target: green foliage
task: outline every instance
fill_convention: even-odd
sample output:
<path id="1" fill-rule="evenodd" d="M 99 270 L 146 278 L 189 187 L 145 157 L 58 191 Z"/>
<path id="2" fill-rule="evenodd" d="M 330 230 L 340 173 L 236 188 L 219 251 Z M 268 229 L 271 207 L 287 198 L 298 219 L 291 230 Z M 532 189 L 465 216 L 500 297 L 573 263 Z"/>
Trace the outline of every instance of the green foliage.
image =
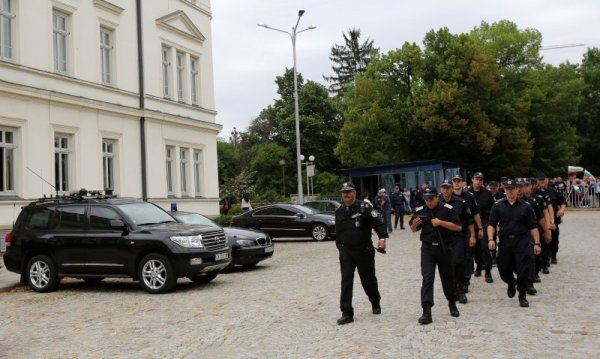
<path id="1" fill-rule="evenodd" d="M 222 227 L 229 227 L 230 225 L 231 218 L 235 215 L 230 213 L 226 215 L 221 214 L 221 215 L 213 219 L 213 221 Z"/>
<path id="2" fill-rule="evenodd" d="M 245 193 L 249 193 L 251 198 L 255 195 L 255 178 L 256 174 L 248 169 L 243 169 L 240 173 L 233 177 L 225 179 L 224 183 L 220 186 L 220 198 L 232 198 L 234 201 L 241 200 L 242 195 Z"/>
<path id="3" fill-rule="evenodd" d="M 332 198 L 339 197 L 339 192 L 340 184 L 346 180 L 346 177 L 336 175 L 330 172 L 319 172 L 315 174 L 314 183 L 314 187 L 315 193 L 319 194 L 321 198 Z"/>
<path id="4" fill-rule="evenodd" d="M 580 165 L 584 167 L 596 176 L 600 176 L 600 141 L 597 140 L 600 138 L 600 49 L 596 48 L 590 48 L 585 54 L 578 74 L 584 83 L 581 93 L 581 100 L 579 108 L 579 114 L 575 124 L 577 131 L 579 150 L 581 154 L 581 158 Z"/>
<path id="5" fill-rule="evenodd" d="M 329 58 L 333 62 L 332 69 L 335 75 L 322 77 L 330 83 L 329 91 L 336 95 L 343 95 L 347 88 L 353 84 L 357 75 L 364 74 L 373 54 L 376 54 L 377 50 L 373 48 L 373 40 L 368 39 L 361 43 L 360 42 L 361 31 L 356 28 L 351 28 L 347 34 L 343 32 L 344 45 L 335 44 L 331 49 L 331 54 Z"/>
<path id="6" fill-rule="evenodd" d="M 219 182 L 222 185 L 228 179 L 235 177 L 239 172 L 241 168 L 240 163 L 240 152 L 239 147 L 233 144 L 218 141 L 217 144 L 218 166 Z"/>

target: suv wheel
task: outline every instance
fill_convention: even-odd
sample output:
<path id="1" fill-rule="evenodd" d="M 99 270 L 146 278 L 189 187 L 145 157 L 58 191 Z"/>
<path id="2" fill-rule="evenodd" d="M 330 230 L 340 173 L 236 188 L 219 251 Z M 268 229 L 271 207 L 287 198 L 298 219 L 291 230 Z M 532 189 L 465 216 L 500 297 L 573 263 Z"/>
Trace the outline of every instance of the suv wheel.
<path id="1" fill-rule="evenodd" d="M 50 292 L 56 290 L 59 282 L 58 276 L 55 265 L 49 256 L 44 255 L 37 255 L 30 259 L 27 265 L 25 274 L 27 283 L 35 292 Z"/>
<path id="2" fill-rule="evenodd" d="M 328 235 L 328 230 L 326 226 L 322 224 L 316 224 L 312 229 L 311 233 L 314 240 L 321 241 L 327 239 Z"/>
<path id="3" fill-rule="evenodd" d="M 177 279 L 171 264 L 167 257 L 158 253 L 153 253 L 144 257 L 140 263 L 138 270 L 138 278 L 143 289 L 152 294 L 156 294 L 168 292 L 175 286 Z"/>
<path id="4" fill-rule="evenodd" d="M 197 284 L 207 283 L 211 281 L 216 278 L 219 273 L 219 271 L 214 271 L 212 272 L 206 272 L 208 273 L 188 277 L 190 280 Z"/>

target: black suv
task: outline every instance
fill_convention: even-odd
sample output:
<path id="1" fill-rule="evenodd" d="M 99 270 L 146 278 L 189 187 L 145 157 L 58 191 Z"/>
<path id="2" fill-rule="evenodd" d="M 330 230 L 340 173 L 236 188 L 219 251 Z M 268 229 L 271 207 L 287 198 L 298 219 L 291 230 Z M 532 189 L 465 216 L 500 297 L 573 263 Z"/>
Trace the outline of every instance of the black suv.
<path id="1" fill-rule="evenodd" d="M 8 270 L 21 274 L 21 281 L 28 284 L 35 291 L 48 292 L 56 289 L 62 277 L 81 278 L 88 282 L 97 282 L 106 277 L 130 277 L 138 281 L 148 293 L 164 293 L 174 288 L 179 277 L 187 277 L 197 283 L 210 282 L 231 260 L 231 250 L 222 229 L 208 226 L 180 224 L 167 212 L 153 204 L 130 198 L 118 198 L 97 193 L 89 194 L 83 190 L 68 196 L 41 199 L 25 206 L 18 217 L 13 229 L 6 237 L 6 250 L 4 262 Z"/>

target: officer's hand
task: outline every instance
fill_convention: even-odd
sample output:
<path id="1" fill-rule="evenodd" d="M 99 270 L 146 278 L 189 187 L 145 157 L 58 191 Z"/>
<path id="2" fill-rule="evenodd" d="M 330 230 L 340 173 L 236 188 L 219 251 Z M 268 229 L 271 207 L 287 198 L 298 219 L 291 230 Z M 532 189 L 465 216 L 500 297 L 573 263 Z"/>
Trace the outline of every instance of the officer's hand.
<path id="1" fill-rule="evenodd" d="M 553 222 L 551 225 L 550 223 L 550 228 L 552 231 L 556 230 L 556 226 Z"/>
<path id="2" fill-rule="evenodd" d="M 474 247 L 476 244 L 476 238 L 475 236 L 471 236 L 469 240 L 469 247 Z"/>
<path id="3" fill-rule="evenodd" d="M 437 227 L 441 225 L 442 221 L 440 219 L 436 218 L 432 218 L 431 220 L 432 226 Z"/>
<path id="4" fill-rule="evenodd" d="M 539 245 L 534 245 L 534 255 L 538 256 L 539 255 L 541 254 L 541 246 Z"/>
<path id="5" fill-rule="evenodd" d="M 558 213 L 558 217 L 563 217 L 564 215 L 564 210 L 559 210 Z"/>
<path id="6" fill-rule="evenodd" d="M 488 248 L 491 252 L 492 251 L 496 249 L 496 245 L 494 241 L 493 240 L 489 240 L 491 241 L 488 241 Z"/>
<path id="7" fill-rule="evenodd" d="M 381 239 L 378 242 L 378 248 L 383 249 L 387 248 L 386 247 L 386 241 Z"/>
<path id="8" fill-rule="evenodd" d="M 483 239 L 484 235 L 484 233 L 483 229 L 479 229 L 478 232 L 478 239 Z"/>

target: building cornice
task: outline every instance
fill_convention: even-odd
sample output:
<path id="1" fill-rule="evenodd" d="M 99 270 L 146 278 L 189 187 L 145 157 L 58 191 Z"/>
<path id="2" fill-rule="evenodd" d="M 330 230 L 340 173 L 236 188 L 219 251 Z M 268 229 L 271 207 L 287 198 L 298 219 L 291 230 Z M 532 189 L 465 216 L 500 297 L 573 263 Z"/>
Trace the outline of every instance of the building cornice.
<path id="1" fill-rule="evenodd" d="M 202 13 L 206 15 L 211 19 L 212 19 L 212 12 L 208 9 L 206 9 L 202 7 L 197 4 L 195 4 L 188 0 L 178 0 L 193 8 Z"/>
<path id="2" fill-rule="evenodd" d="M 124 9 L 108 1 L 104 0 L 93 0 L 93 4 L 97 7 L 107 11 L 116 15 L 120 15 L 124 10 Z"/>
<path id="3" fill-rule="evenodd" d="M 181 10 L 179 10 L 157 19 L 156 20 L 157 25 L 182 36 L 192 40 L 201 44 L 203 44 L 206 38 L 201 32 L 194 24 L 192 20 Z M 185 26 L 187 31 L 180 29 L 173 25 L 172 25 L 176 20 L 180 20 Z"/>

